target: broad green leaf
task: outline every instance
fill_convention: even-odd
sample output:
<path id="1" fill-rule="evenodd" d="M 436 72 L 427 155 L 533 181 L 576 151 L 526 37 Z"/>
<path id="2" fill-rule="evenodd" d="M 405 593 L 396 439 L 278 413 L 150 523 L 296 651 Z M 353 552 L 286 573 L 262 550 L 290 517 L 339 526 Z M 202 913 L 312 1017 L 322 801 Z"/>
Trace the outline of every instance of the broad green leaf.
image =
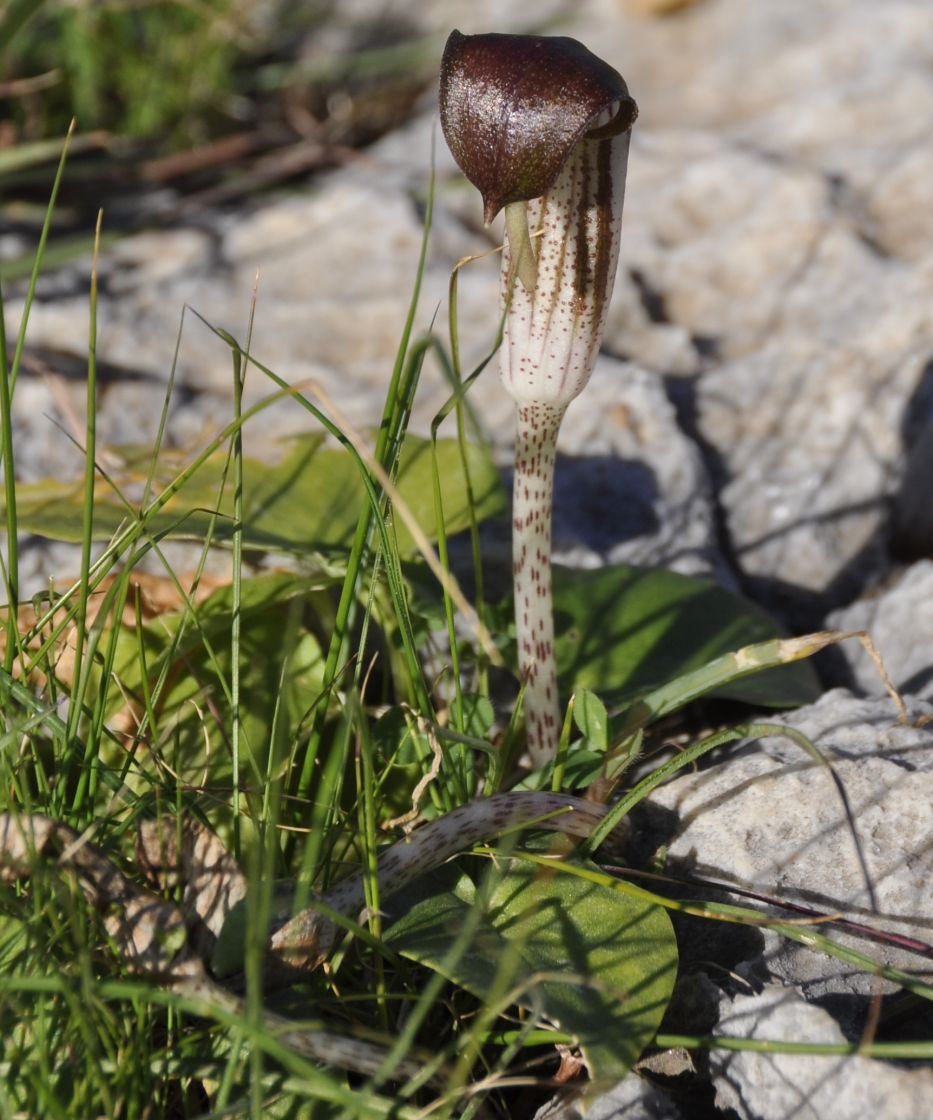
<path id="1" fill-rule="evenodd" d="M 358 468 L 346 450 L 325 445 L 319 434 L 288 439 L 282 459 L 272 466 L 250 459 L 244 461 L 243 548 L 304 553 L 316 549 L 348 548 L 366 495 Z M 223 486 L 226 452 L 218 452 L 193 472 L 173 497 L 146 521 L 151 535 L 200 540 L 207 538 L 215 514 L 214 540 L 227 541 L 234 531 L 232 478 Z M 54 539 L 70 541 L 82 540 L 83 510 L 83 481 L 44 480 L 17 489 L 19 525 L 23 530 Z M 437 535 L 432 488 L 430 441 L 408 436 L 401 455 L 398 492 L 430 539 Z M 442 482 L 447 533 L 456 533 L 470 524 L 468 492 L 458 444 L 449 440 L 437 444 L 438 467 Z M 469 445 L 466 455 L 475 502 L 475 515 L 480 521 L 503 508 L 504 498 L 497 470 L 485 450 Z M 106 481 L 97 481 L 93 538 L 108 541 L 128 520 L 127 510 Z M 142 493 L 151 465 L 151 450 L 132 448 L 122 450 L 123 465 L 110 472 L 115 484 L 133 501 Z M 185 472 L 190 456 L 164 449 L 157 460 L 153 494 L 157 494 Z M 414 552 L 413 540 L 398 518 L 397 535 L 401 554 Z"/>
<path id="2" fill-rule="evenodd" d="M 606 751 L 608 744 L 607 734 L 608 728 L 608 717 L 605 706 L 594 693 L 587 689 L 581 689 L 575 695 L 573 711 L 574 721 L 578 729 L 593 749 L 597 751 Z"/>
<path id="3" fill-rule="evenodd" d="M 558 677 L 565 693 L 588 687 L 617 703 L 640 695 L 746 645 L 782 636 L 779 626 L 759 608 L 711 582 L 663 570 L 618 565 L 595 570 L 572 570 L 554 567 L 554 599 Z M 810 665 L 794 663 L 737 682 L 721 681 L 715 695 L 762 705 L 785 707 L 808 703 L 819 695 L 818 681 Z"/>
<path id="4" fill-rule="evenodd" d="M 611 1083 L 624 1076 L 654 1036 L 671 995 L 678 958 L 672 928 L 664 909 L 562 872 L 558 864 L 551 873 L 517 859 L 498 861 L 479 887 L 451 864 L 424 881 L 431 893 L 413 902 L 411 894 L 390 904 L 392 912 L 402 914 L 384 936 L 394 950 L 437 971 L 484 1000 L 517 992 L 519 1001 L 545 1023 L 552 1023 L 577 1038 L 595 1083 Z M 472 930 L 469 939 L 457 936 L 464 930 Z"/>
<path id="5" fill-rule="evenodd" d="M 166 684 L 152 702 L 158 726 L 147 730 L 148 754 L 157 755 L 181 783 L 229 790 L 233 779 L 229 734 L 232 716 L 229 700 L 231 657 L 232 588 L 224 585 L 196 607 L 194 620 L 180 610 L 162 613 L 141 628 L 121 626 L 113 672 L 120 688 L 112 688 L 108 697 L 111 716 L 133 710 L 132 727 L 145 711 L 144 692 L 151 694 L 167 661 Z M 271 727 L 277 709 L 286 726 L 295 729 L 321 690 L 323 659 L 319 643 L 306 623 L 316 617 L 327 619 L 331 608 L 325 581 L 278 572 L 241 581 L 240 682 L 241 784 L 257 788 L 266 776 Z M 144 770 L 152 765 L 146 756 L 139 756 Z M 184 623 L 181 639 L 173 649 L 173 640 Z"/>

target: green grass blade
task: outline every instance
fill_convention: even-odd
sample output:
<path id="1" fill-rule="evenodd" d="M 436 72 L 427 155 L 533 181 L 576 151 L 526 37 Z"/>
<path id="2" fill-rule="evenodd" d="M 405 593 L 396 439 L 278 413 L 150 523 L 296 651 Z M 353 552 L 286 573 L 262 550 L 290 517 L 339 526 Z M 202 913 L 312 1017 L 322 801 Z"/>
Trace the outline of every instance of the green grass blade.
<path id="1" fill-rule="evenodd" d="M 25 24 L 39 12 L 48 0 L 10 0 L 6 9 L 0 16 L 0 58 L 8 50 L 13 40 Z"/>
<path id="2" fill-rule="evenodd" d="M 91 652 L 86 650 L 88 593 L 95 501 L 97 376 L 96 354 L 97 342 L 97 316 L 99 244 L 103 215 L 99 210 L 96 227 L 95 249 L 92 261 L 89 306 L 89 325 L 86 392 L 85 469 L 80 574 L 75 617 L 75 646 L 74 667 L 70 695 L 66 751 L 71 752 L 71 746 L 77 735 L 85 695 L 84 686 L 88 679 L 85 669 L 85 653 L 90 662 Z M 90 777 L 87 770 L 91 760 L 86 754 L 83 763 L 84 767 L 72 807 L 75 813 L 80 813 Z M 94 747 L 89 738 L 88 748 Z"/>
<path id="3" fill-rule="evenodd" d="M 644 694 L 628 706 L 619 717 L 613 720 L 610 733 L 613 746 L 619 745 L 634 733 L 702 696 L 751 675 L 807 658 L 839 640 L 841 635 L 834 632 L 819 632 L 796 638 L 776 638 L 748 645 L 737 651 L 717 657 L 699 669 L 687 673 Z"/>
<path id="4" fill-rule="evenodd" d="M 6 646 L 2 665 L 7 672 L 11 671 L 20 646 L 20 640 L 16 609 L 19 597 L 17 502 L 15 480 L 15 462 L 12 427 L 12 387 L 6 349 L 5 320 L 2 291 L 0 286 L 0 436 L 5 499 L 5 516 L 7 540 L 7 554 L 3 575 L 9 609 L 6 621 Z"/>
<path id="5" fill-rule="evenodd" d="M 9 374 L 10 390 L 11 398 L 14 393 L 25 343 L 25 337 L 28 320 L 42 266 L 46 246 L 59 191 L 62 182 L 70 145 L 77 124 L 73 119 L 62 146 L 61 153 L 36 251 L 24 304 L 23 316 L 21 321 Z"/>
<path id="6" fill-rule="evenodd" d="M 889 1042 L 815 1043 L 739 1038 L 717 1035 L 700 1036 L 665 1033 L 656 1035 L 655 1044 L 661 1049 L 680 1047 L 687 1049 L 742 1051 L 770 1054 L 801 1054 L 815 1056 L 855 1056 L 892 1061 L 920 1061 L 933 1059 L 933 1040 Z"/>
<path id="7" fill-rule="evenodd" d="M 232 436 L 231 453 L 233 461 L 234 503 L 234 530 L 232 538 L 232 620 L 230 640 L 231 644 L 231 720 L 230 733 L 231 739 L 233 788 L 232 797 L 234 843 L 234 856 L 239 860 L 241 852 L 240 825 L 240 734 L 241 730 L 240 707 L 240 660 L 243 539 L 243 453 L 242 430 L 242 398 L 248 364 L 242 360 L 239 350 L 232 350 L 231 354 L 233 365 L 233 417 L 237 425 Z M 247 331 L 247 351 L 250 347 L 255 313 L 255 291 Z M 256 1071 L 254 1084 L 260 1074 Z"/>

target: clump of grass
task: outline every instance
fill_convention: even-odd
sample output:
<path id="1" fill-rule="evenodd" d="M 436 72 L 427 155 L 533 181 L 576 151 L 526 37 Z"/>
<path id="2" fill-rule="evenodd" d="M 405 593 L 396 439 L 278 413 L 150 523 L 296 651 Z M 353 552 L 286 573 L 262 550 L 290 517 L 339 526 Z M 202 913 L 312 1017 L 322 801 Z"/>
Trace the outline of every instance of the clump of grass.
<path id="1" fill-rule="evenodd" d="M 297 133 L 351 148 L 366 143 L 406 116 L 433 71 L 432 45 L 375 17 L 358 26 L 343 55 L 320 57 L 309 47 L 340 13 L 331 2 L 269 5 L 255 0 L 146 0 L 145 4 L 111 0 L 72 4 L 54 0 L 13 0 L 0 11 L 0 102 L 8 105 L 0 148 L 39 142 L 64 131 L 75 116 L 84 132 L 105 133 L 115 144 L 132 145 L 152 156 L 200 146 L 231 133 L 253 130 L 257 135 L 256 149 L 274 145 Z M 266 143 L 257 136 L 269 132 Z"/>
<path id="2" fill-rule="evenodd" d="M 55 0 L 14 2 L 0 20 L 0 57 L 7 82 L 6 96 L 12 108 L 11 121 L 22 139 L 37 139 L 56 134 L 75 114 L 86 128 L 104 129 L 129 140 L 160 135 L 171 147 L 203 141 L 223 118 L 230 119 L 230 104 L 235 94 L 236 63 L 249 54 L 249 8 L 239 0 L 214 0 L 198 5 L 163 2 L 129 5 L 107 1 L 99 4 L 62 4 Z"/>

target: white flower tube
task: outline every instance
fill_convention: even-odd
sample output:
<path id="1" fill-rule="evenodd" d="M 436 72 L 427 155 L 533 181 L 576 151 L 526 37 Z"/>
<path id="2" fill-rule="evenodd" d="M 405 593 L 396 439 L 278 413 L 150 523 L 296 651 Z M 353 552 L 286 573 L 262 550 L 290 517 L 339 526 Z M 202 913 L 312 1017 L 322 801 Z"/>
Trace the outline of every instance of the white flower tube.
<path id="1" fill-rule="evenodd" d="M 453 31 L 445 51 L 441 80 L 441 118 L 446 138 L 461 168 L 483 195 L 487 223 L 505 206 L 507 244 L 503 258 L 502 296 L 507 318 L 500 363 L 503 383 L 517 405 L 517 427 L 513 503 L 513 567 L 519 666 L 526 682 L 525 705 L 528 748 L 535 764 L 542 764 L 555 755 L 560 731 L 560 708 L 556 682 L 551 581 L 551 514 L 557 435 L 566 408 L 589 381 L 602 338 L 617 266 L 630 130 L 638 112 L 620 75 L 573 39 L 498 35 L 465 36 Z"/>

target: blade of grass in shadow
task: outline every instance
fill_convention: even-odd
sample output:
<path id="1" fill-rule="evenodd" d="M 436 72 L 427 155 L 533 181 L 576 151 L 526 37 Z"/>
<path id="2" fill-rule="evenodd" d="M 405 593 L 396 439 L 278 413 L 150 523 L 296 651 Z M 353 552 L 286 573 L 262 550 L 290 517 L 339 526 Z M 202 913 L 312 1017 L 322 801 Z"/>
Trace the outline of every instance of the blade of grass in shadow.
<path id="1" fill-rule="evenodd" d="M 793 1042 L 779 1039 L 771 1040 L 737 1038 L 715 1035 L 700 1036 L 660 1033 L 656 1036 L 655 1043 L 661 1049 L 681 1047 L 688 1049 L 743 1051 L 773 1054 L 800 1054 L 816 1056 L 856 1056 L 894 1061 L 927 1060 L 933 1058 L 933 1041 L 822 1043 Z"/>
<path id="2" fill-rule="evenodd" d="M 445 527 L 443 496 L 437 454 L 437 441 L 440 424 L 453 406 L 453 399 L 435 416 L 431 424 L 432 482 L 437 533 L 438 558 L 445 571 L 450 569 L 447 535 Z M 458 731 L 464 731 L 463 693 L 453 604 L 447 587 L 442 584 L 442 590 L 454 692 L 454 725 Z M 464 444 L 460 441 L 459 446 L 466 487 L 468 506 L 471 512 L 476 508 L 468 463 L 464 455 Z M 439 363 L 448 380 L 455 382 L 459 381 L 457 372 L 448 360 L 440 344 L 435 344 Z M 476 525 L 475 516 L 471 516 L 471 531 Z M 482 645 L 479 650 L 482 657 Z"/>
<path id="3" fill-rule="evenodd" d="M 114 586 L 112 614 L 100 613 L 89 630 L 85 656 L 88 672 L 83 674 L 79 685 L 80 691 L 71 695 L 69 703 L 87 714 L 83 761 L 79 783 L 72 805 L 72 812 L 85 811 L 86 816 L 91 817 L 102 771 L 100 756 L 103 743 L 113 667 L 117 649 L 118 627 L 116 621 L 122 613 L 128 593 L 131 570 L 127 567 L 119 576 Z M 98 676 L 100 687 L 92 688 L 91 666 L 99 662 Z M 108 615 L 114 619 L 114 625 L 107 626 Z M 93 694 L 89 704 L 88 692 Z M 103 642 L 103 652 L 98 653 Z"/>
<path id="4" fill-rule="evenodd" d="M 43 139 L 30 141 L 21 141 L 14 146 L 0 149 L 0 177 L 12 176 L 19 172 L 32 169 L 58 161 L 61 155 L 61 139 Z M 70 143 L 70 154 L 76 155 L 84 151 L 95 151 L 106 145 L 107 137 L 104 132 L 90 132 L 74 134 Z M 12 265 L 11 273 L 15 273 L 18 258 L 14 258 L 12 262 L 4 262 L 3 273 Z M 5 278 L 15 278 L 8 273 Z M 32 5 L 36 0 L 28 0 Z"/>
<path id="5" fill-rule="evenodd" d="M 459 262 L 452 272 L 449 289 L 449 325 L 451 352 L 450 371 L 452 386 L 456 400 L 455 410 L 458 443 L 468 490 L 469 507 L 472 513 L 476 507 L 471 477 L 467 465 L 467 416 L 474 438 L 485 444 L 485 436 L 477 416 L 469 404 L 468 391 L 498 351 L 503 337 L 505 318 L 501 317 L 492 349 L 464 382 L 460 358 L 458 330 L 458 284 L 460 267 L 465 262 Z M 474 578 L 474 603 L 480 625 L 486 626 L 486 611 L 482 557 L 478 519 L 472 515 L 469 528 Z M 479 646 L 476 651 L 477 689 L 480 695 L 488 695 L 489 684 L 488 673 L 489 663 L 483 648 Z M 432 438 L 437 430 L 432 423 Z"/>
<path id="6" fill-rule="evenodd" d="M 357 730 L 357 748 L 355 752 L 355 773 L 358 796 L 357 825 L 363 850 L 364 892 L 368 914 L 368 928 L 375 939 L 381 940 L 382 930 L 378 875 L 377 810 L 375 799 L 377 780 L 372 739 L 360 696 L 355 690 L 348 697 L 348 707 Z M 389 1027 L 386 980 L 383 957 L 377 953 L 373 960 L 373 975 L 371 984 L 381 1028 L 388 1033 Z"/>
<path id="7" fill-rule="evenodd" d="M 797 1053 L 818 1056 L 840 1056 L 857 1055 L 869 1058 L 909 1061 L 933 1058 L 933 1041 L 815 1043 L 795 1042 L 779 1039 L 769 1040 L 738 1038 L 722 1035 L 693 1035 L 659 1032 L 654 1038 L 654 1046 L 661 1050 L 680 1048 L 691 1050 L 723 1049 L 733 1051 L 744 1050 L 763 1053 Z M 573 1036 L 564 1032 L 548 1030 L 540 1030 L 527 1034 L 529 1044 L 573 1044 Z M 514 1041 L 519 1031 L 502 1031 L 490 1038 L 496 1045 L 506 1045 Z"/>
<path id="8" fill-rule="evenodd" d="M 17 615 L 19 589 L 17 504 L 15 480 L 15 460 L 12 433 L 12 396 L 9 365 L 7 361 L 4 304 L 0 285 L 0 432 L 6 515 L 7 556 L 3 568 L 3 580 L 6 591 L 8 608 L 5 626 L 6 632 L 6 645 L 2 667 L 8 672 L 12 671 L 15 660 L 22 655 Z"/>
<path id="9" fill-rule="evenodd" d="M 273 902 L 273 891 L 277 867 L 278 845 L 276 827 L 280 815 L 284 778 L 280 764 L 287 754 L 285 740 L 288 730 L 282 704 L 288 672 L 288 662 L 294 650 L 299 623 L 298 605 L 293 602 L 288 613 L 284 633 L 282 665 L 270 732 L 270 743 L 259 818 L 254 822 L 258 832 L 258 843 L 251 846 L 251 866 L 249 870 L 249 895 L 251 904 L 248 908 L 244 968 L 246 980 L 246 1017 L 255 1030 L 261 1029 L 264 1011 L 263 987 L 266 945 Z M 260 1048 L 254 1046 L 250 1053 L 250 1111 L 255 1120 L 262 1120 L 263 1112 L 261 1095 L 264 1055 Z"/>
<path id="10" fill-rule="evenodd" d="M 239 351 L 231 351 L 233 367 L 233 420 L 238 422 L 231 439 L 234 490 L 233 499 L 234 530 L 232 536 L 232 609 L 230 643 L 231 649 L 230 684 L 232 771 L 233 790 L 232 797 L 234 858 L 240 859 L 240 667 L 243 536 L 243 459 L 242 424 L 242 399 L 248 363 L 244 362 Z M 254 286 L 247 331 L 247 352 L 250 348 L 255 316 L 256 290 Z"/>
<path id="11" fill-rule="evenodd" d="M 20 644 L 15 622 L 15 609 L 19 596 L 18 553 L 14 458 L 12 435 L 12 404 L 24 347 L 26 332 L 57 199 L 63 177 L 70 144 L 76 128 L 76 121 L 72 120 L 63 144 L 33 263 L 12 359 L 8 365 L 2 298 L 0 301 L 0 424 L 2 428 L 4 480 L 6 499 L 7 556 L 5 578 L 8 602 L 12 610 L 7 625 L 8 637 L 3 666 L 10 672 Z"/>
<path id="12" fill-rule="evenodd" d="M 26 23 L 37 14 L 45 0 L 11 0 L 0 18 L 0 54 L 6 51 L 17 34 Z"/>
<path id="13" fill-rule="evenodd" d="M 471 515 L 469 528 L 474 576 L 474 605 L 478 626 L 485 630 L 485 606 L 483 588 L 483 571 L 478 522 L 473 512 L 476 507 L 469 468 L 466 438 L 466 424 L 467 394 L 498 350 L 502 340 L 505 320 L 502 316 L 491 350 L 464 382 L 460 360 L 458 329 L 458 279 L 461 266 L 477 258 L 469 257 L 457 263 L 452 271 L 448 290 L 450 359 L 438 342 L 434 345 L 442 373 L 451 385 L 452 393 L 431 421 L 432 475 L 435 506 L 435 520 L 438 527 L 438 554 L 443 568 L 449 572 L 449 558 L 437 455 L 437 443 L 441 424 L 454 410 L 456 419 L 458 445 Z M 457 728 L 463 732 L 463 699 L 454 606 L 446 584 L 441 582 L 456 703 L 455 710 Z M 481 641 L 476 647 L 478 692 L 482 695 L 488 694 L 488 659 L 485 646 Z M 475 791 L 475 774 L 465 772 L 460 780 L 472 795 Z M 474 430 L 481 435 L 480 425 L 471 410 L 470 417 Z"/>

